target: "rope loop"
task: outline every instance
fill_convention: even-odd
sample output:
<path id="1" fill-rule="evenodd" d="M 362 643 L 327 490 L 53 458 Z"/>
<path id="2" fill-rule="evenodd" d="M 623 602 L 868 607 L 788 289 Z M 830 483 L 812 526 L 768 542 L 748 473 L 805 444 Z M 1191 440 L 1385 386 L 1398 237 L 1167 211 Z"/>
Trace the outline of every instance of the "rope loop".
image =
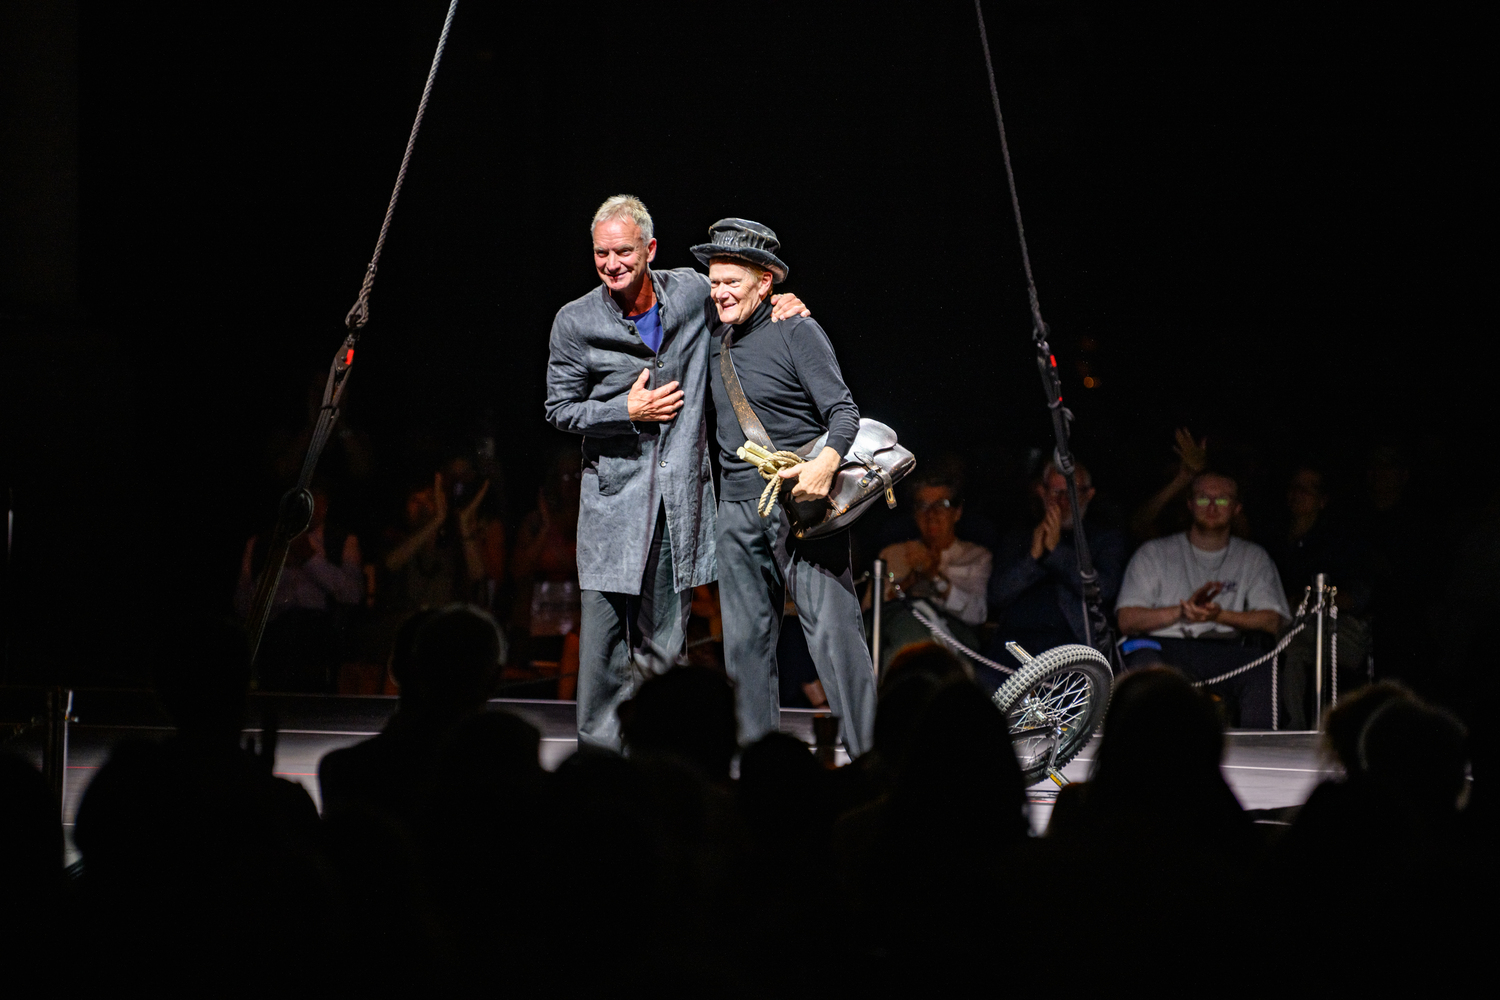
<path id="1" fill-rule="evenodd" d="M 775 508 L 782 489 L 787 481 L 780 476 L 781 471 L 803 463 L 804 459 L 795 453 L 787 451 L 772 451 L 748 440 L 735 452 L 739 458 L 755 466 L 767 483 L 759 499 L 757 508 L 762 518 L 768 517 Z"/>

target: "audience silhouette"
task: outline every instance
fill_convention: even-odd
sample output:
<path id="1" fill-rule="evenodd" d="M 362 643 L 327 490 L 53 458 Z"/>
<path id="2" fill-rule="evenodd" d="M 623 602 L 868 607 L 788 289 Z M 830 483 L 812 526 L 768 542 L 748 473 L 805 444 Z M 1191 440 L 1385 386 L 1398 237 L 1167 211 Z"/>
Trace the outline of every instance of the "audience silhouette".
<path id="1" fill-rule="evenodd" d="M 458 603 L 416 615 L 401 627 L 388 667 L 401 692 L 399 709 L 383 733 L 322 760 L 323 818 L 303 789 L 274 775 L 274 731 L 242 746 L 250 665 L 244 632 L 229 620 L 191 617 L 168 623 L 155 654 L 155 689 L 176 730 L 164 740 L 121 743 L 87 789 L 74 830 L 83 874 L 65 880 L 59 807 L 40 772 L 20 758 L 0 755 L 0 881 L 8 894 L 1 941 L 40 968 L 85 940 L 90 957 L 76 975 L 85 989 L 149 982 L 164 992 L 499 990 L 519 997 L 600 992 L 753 996 L 782 994 L 829 975 L 867 996 L 952 995 L 1042 961 L 1077 991 L 1149 982 L 1154 989 L 1286 987 L 1302 967 L 1335 969 L 1346 986 L 1411 967 L 1442 983 L 1479 960 L 1483 924 L 1470 911 L 1498 885 L 1485 826 L 1465 819 L 1470 744 L 1458 718 L 1390 682 L 1349 695 L 1326 718 L 1328 762 L 1339 769 L 1298 811 L 1252 819 L 1223 780 L 1224 729 L 1217 705 L 1172 668 L 1139 669 L 1118 680 L 1088 779 L 1060 789 L 1046 837 L 1031 837 L 1028 798 L 1003 716 L 954 655 L 931 643 L 909 647 L 891 661 L 880 691 L 873 749 L 853 764 L 829 771 L 799 738 L 780 732 L 738 747 L 732 684 L 717 670 L 686 665 L 649 679 L 620 710 L 624 754 L 583 747 L 550 773 L 541 766 L 541 732 L 517 715 L 484 709 L 498 675 L 502 639 L 488 613 Z"/>

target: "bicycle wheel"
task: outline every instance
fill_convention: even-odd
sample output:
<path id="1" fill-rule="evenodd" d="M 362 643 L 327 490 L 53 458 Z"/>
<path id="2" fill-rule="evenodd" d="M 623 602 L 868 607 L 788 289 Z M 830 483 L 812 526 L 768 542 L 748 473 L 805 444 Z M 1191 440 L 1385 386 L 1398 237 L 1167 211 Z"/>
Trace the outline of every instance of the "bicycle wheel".
<path id="1" fill-rule="evenodd" d="M 1014 673 L 994 695 L 994 702 L 1007 717 L 1017 759 L 1028 787 L 1047 779 L 1050 767 L 1059 771 L 1081 751 L 1101 723 L 1113 688 L 1108 659 L 1096 650 L 1082 645 L 1063 645 L 1039 654 Z"/>

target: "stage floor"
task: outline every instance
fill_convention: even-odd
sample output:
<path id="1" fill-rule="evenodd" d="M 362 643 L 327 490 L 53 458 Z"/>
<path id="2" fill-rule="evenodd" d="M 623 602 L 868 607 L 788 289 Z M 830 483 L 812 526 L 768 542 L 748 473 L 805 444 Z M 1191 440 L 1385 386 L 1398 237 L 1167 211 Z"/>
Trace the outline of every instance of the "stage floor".
<path id="1" fill-rule="evenodd" d="M 318 802 L 317 765 L 324 754 L 376 734 L 395 710 L 395 698 L 260 695 L 254 698 L 250 718 L 257 719 L 269 707 L 278 715 L 280 732 L 275 769 L 278 775 L 300 782 Z M 1317 734 L 1232 731 L 1228 737 L 1223 773 L 1245 809 L 1274 810 L 1300 805 L 1320 780 L 1338 772 L 1319 752 Z M 117 742 L 131 738 L 158 739 L 170 732 L 147 695 L 115 694 L 111 697 L 81 691 L 75 705 L 76 722 L 70 728 L 70 749 L 63 818 L 69 835 L 69 862 L 76 859 L 71 844 L 72 821 L 89 781 Z M 511 711 L 529 720 L 542 733 L 541 756 L 543 766 L 552 770 L 577 747 L 573 702 L 497 699 L 490 703 L 492 709 Z M 1030 789 L 1031 821 L 1037 833 L 1046 828 L 1056 790 L 1047 782 Z M 781 729 L 812 743 L 812 710 L 782 710 Z M 1093 743 L 1063 771 L 1070 780 L 1086 779 L 1092 760 Z M 40 741 L 34 731 L 10 744 L 40 762 Z M 837 759 L 848 762 L 841 747 Z"/>

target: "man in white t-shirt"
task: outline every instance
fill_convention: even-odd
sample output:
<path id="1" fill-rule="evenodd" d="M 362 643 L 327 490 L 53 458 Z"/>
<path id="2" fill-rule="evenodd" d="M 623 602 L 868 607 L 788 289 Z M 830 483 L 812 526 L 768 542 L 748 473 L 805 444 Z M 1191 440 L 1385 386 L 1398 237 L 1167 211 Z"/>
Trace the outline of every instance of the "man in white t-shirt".
<path id="1" fill-rule="evenodd" d="M 1129 669 L 1164 662 L 1200 680 L 1216 676 L 1256 658 L 1261 650 L 1243 642 L 1248 633 L 1276 635 L 1291 616 L 1274 562 L 1260 545 L 1230 535 L 1230 524 L 1240 509 L 1236 482 L 1228 476 L 1205 471 L 1192 480 L 1188 502 L 1194 522 L 1189 531 L 1146 542 L 1129 561 L 1117 603 L 1119 629 L 1128 637 L 1123 649 Z M 1270 728 L 1270 668 L 1269 664 L 1213 686 L 1214 693 L 1232 695 L 1238 703 L 1238 725 L 1248 728 Z"/>
<path id="2" fill-rule="evenodd" d="M 960 475 L 940 471 L 917 477 L 912 493 L 913 513 L 921 538 L 887 545 L 879 554 L 887 563 L 886 601 L 905 595 L 923 609 L 923 613 L 972 648 L 979 643 L 974 627 L 983 623 L 988 615 L 986 589 L 992 566 L 991 551 L 975 543 L 958 539 L 954 530 L 963 514 L 963 484 Z M 882 622 L 882 660 L 888 662 L 899 649 L 918 642 L 933 641 L 930 631 L 909 613 L 909 605 L 891 605 Z"/>

